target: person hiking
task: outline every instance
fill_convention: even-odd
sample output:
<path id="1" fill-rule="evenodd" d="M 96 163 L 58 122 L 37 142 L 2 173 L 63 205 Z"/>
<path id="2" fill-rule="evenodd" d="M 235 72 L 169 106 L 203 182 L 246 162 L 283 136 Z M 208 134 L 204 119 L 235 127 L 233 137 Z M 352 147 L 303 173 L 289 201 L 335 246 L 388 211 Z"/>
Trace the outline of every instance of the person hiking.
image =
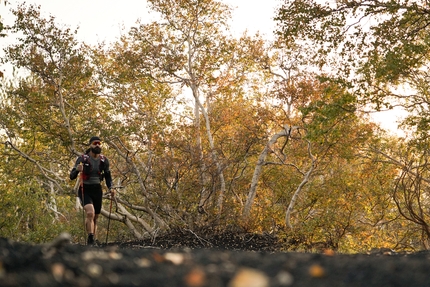
<path id="1" fill-rule="evenodd" d="M 89 149 L 81 156 L 77 157 L 75 164 L 70 173 L 70 179 L 75 180 L 80 172 L 81 174 L 80 178 L 81 182 L 78 192 L 78 196 L 84 209 L 86 215 L 85 220 L 85 229 L 88 234 L 87 243 L 89 245 L 95 245 L 95 236 L 97 229 L 97 221 L 98 217 L 101 212 L 103 192 L 102 191 L 101 181 L 105 179 L 106 186 L 109 190 L 112 199 L 115 195 L 115 191 L 112 187 L 112 179 L 109 167 L 109 161 L 105 156 L 101 154 L 101 141 L 99 137 L 93 136 L 89 141 Z"/>

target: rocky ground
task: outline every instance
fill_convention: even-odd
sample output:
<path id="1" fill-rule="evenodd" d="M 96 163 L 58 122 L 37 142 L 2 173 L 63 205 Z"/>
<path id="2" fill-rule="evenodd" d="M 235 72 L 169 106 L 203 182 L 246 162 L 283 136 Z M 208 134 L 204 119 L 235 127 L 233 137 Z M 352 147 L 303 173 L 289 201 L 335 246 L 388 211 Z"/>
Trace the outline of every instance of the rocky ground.
<path id="1" fill-rule="evenodd" d="M 70 236 L 64 233 L 50 243 L 39 245 L 22 244 L 0 237 L 0 286 L 150 286 L 219 287 L 223 286 L 234 287 L 298 286 L 305 287 L 368 286 L 430 286 L 430 252 L 407 253 L 400 254 L 384 250 L 370 254 L 358 254 L 354 255 L 336 254 L 330 251 L 319 253 L 279 252 L 276 239 L 268 235 L 226 233 L 210 237 L 197 235 L 188 229 L 175 234 L 146 241 L 103 244 L 97 247 L 77 245 L 69 242 Z"/>

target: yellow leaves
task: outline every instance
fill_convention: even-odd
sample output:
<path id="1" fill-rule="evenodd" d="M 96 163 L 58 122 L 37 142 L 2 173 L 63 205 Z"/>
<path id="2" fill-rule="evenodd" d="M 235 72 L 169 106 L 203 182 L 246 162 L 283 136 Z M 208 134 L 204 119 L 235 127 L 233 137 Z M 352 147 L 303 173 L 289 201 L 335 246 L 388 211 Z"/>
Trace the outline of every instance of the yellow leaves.
<path id="1" fill-rule="evenodd" d="M 252 230 L 265 231 L 284 224 L 286 208 L 310 163 L 305 137 L 310 141 L 313 155 L 318 155 L 317 168 L 297 200 L 297 208 L 292 216 L 304 238 L 304 244 L 325 241 L 346 251 L 379 243 L 394 243 L 388 238 L 394 233 L 386 233 L 373 226 L 385 219 L 393 219 L 394 209 L 386 198 L 395 170 L 381 167 L 356 156 L 364 144 L 374 137 L 372 125 L 353 116 L 354 98 L 337 85 L 322 84 L 312 76 L 275 77 L 267 71 L 277 64 L 282 71 L 291 56 L 278 49 L 271 58 L 262 39 L 244 36 L 236 40 L 223 33 L 227 8 L 211 0 L 193 1 L 151 0 L 152 7 L 161 12 L 162 21 L 136 27 L 111 47 L 78 50 L 66 33 L 54 43 L 64 56 L 57 62 L 49 62 L 38 49 L 27 50 L 20 45 L 14 52 L 25 51 L 30 54 L 15 55 L 17 61 L 38 76 L 22 82 L 20 87 L 11 91 L 8 119 L 1 123 L 9 128 L 8 135 L 13 135 L 41 166 L 62 178 L 66 173 L 72 152 L 86 148 L 79 143 L 89 132 L 100 131 L 113 143 L 107 151 L 112 154 L 114 166 L 124 182 L 130 206 L 144 202 L 156 215 L 147 222 L 175 220 L 180 217 L 198 223 L 197 205 L 199 192 L 209 189 L 213 199 L 221 192 L 220 174 L 224 175 L 226 196 L 222 199 L 229 212 L 221 220 L 237 223 L 237 215 L 241 213 L 256 164 L 270 137 L 286 126 L 299 126 L 289 138 L 283 134 L 272 144 L 264 165 L 252 214 Z M 7 203 L 28 210 L 29 203 L 18 193 L 19 206 L 13 202 L 14 182 L 30 196 L 43 194 L 40 186 L 49 186 L 47 179 L 37 183 L 28 180 L 42 177 L 36 165 L 17 161 L 7 166 L 2 166 L 0 176 L 5 176 L 3 196 Z M 204 279 L 197 269 L 186 278 L 189 286 L 203 284 Z M 41 210 L 47 198 L 31 197 L 31 206 Z M 325 272 L 316 266 L 309 270 L 311 276 L 321 277 Z M 131 210 L 143 222 L 152 214 Z M 181 263 L 181 258 L 169 255 L 158 259 Z M 2 214 L 10 217 L 23 214 L 13 208 Z M 57 198 L 57 206 L 67 208 L 68 201 Z M 248 281 L 238 273 L 237 285 Z M 208 206 L 208 220 L 217 214 Z M 199 126 L 193 126 L 197 119 L 207 122 Z M 22 25 L 31 25 L 30 21 L 22 21 Z M 61 187 L 69 185 L 60 181 Z M 201 107 L 195 100 L 201 100 Z"/>

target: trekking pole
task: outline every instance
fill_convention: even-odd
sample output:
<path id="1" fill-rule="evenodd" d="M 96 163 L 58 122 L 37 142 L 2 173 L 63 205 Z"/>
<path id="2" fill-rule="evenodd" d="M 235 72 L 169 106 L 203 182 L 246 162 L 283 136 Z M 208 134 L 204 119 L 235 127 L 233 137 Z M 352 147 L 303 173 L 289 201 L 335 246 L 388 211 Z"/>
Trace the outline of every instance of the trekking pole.
<path id="1" fill-rule="evenodd" d="M 84 243 L 85 245 L 86 231 L 85 218 L 84 201 L 84 191 L 83 176 L 83 172 L 80 172 L 79 181 L 80 179 L 80 187 L 82 192 L 82 196 L 81 203 L 83 211 L 83 221 L 84 239 Z M 79 164 L 82 165 L 82 162 Z"/>
<path id="2" fill-rule="evenodd" d="M 107 231 L 106 238 L 106 246 L 108 242 L 109 229 L 110 225 L 111 212 L 112 208 L 112 204 L 113 200 L 111 194 L 110 197 L 110 207 L 108 221 Z"/>

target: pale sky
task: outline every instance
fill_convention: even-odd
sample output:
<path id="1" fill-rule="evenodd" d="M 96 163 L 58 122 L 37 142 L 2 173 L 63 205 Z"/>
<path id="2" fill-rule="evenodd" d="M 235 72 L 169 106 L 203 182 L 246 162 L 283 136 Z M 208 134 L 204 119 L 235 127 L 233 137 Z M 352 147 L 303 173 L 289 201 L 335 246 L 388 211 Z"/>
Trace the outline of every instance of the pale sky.
<path id="1" fill-rule="evenodd" d="M 26 4 L 33 4 L 40 5 L 42 13 L 46 16 L 50 14 L 54 16 L 59 24 L 64 24 L 69 26 L 73 29 L 79 26 L 78 37 L 86 43 L 93 44 L 104 41 L 113 41 L 135 24 L 139 18 L 144 24 L 154 19 L 150 16 L 146 0 L 76 0 L 72 1 L 50 0 L 26 0 Z M 273 19 L 275 12 L 275 8 L 279 6 L 281 0 L 220 0 L 233 8 L 232 15 L 231 29 L 234 35 L 240 35 L 247 29 L 252 35 L 258 31 L 270 39 L 275 26 Z M 15 7 L 25 1 L 9 0 L 10 4 L 0 9 Z"/>

